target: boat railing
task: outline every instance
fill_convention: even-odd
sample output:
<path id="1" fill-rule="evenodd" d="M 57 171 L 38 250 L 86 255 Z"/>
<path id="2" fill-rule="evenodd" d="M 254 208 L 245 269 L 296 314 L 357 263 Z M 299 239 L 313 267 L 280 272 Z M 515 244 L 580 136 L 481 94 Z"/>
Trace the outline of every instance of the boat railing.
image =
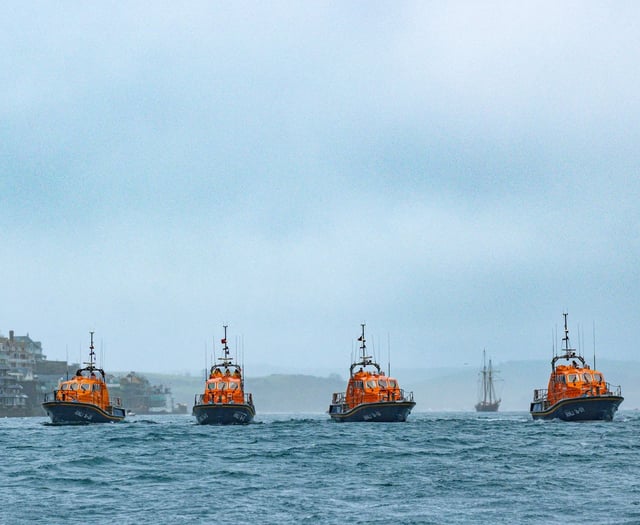
<path id="1" fill-rule="evenodd" d="M 412 402 L 414 401 L 414 396 L 412 391 L 405 394 L 405 392 L 402 388 L 401 390 L 402 398 L 403 401 L 407 401 Z"/>
<path id="2" fill-rule="evenodd" d="M 344 392 L 339 392 L 337 393 L 333 393 L 332 400 L 332 404 L 344 404 L 346 401 L 346 397 Z"/>
<path id="3" fill-rule="evenodd" d="M 44 394 L 44 402 L 66 401 L 71 402 L 78 402 L 78 391 L 72 390 L 56 390 Z M 97 392 L 91 392 L 89 393 L 82 393 L 81 401 L 86 402 L 88 397 L 90 397 L 90 401 L 99 405 L 101 397 L 96 397 Z M 111 398 L 111 406 L 122 408 L 122 401 L 120 397 Z"/>
<path id="4" fill-rule="evenodd" d="M 405 401 L 413 402 L 413 392 L 404 393 L 406 392 L 402 389 L 400 389 L 399 392 L 395 391 L 383 391 L 379 392 L 378 397 L 378 401 L 388 402 L 407 402 Z"/>
<path id="5" fill-rule="evenodd" d="M 608 395 L 617 396 L 621 397 L 621 386 L 619 385 L 611 385 L 611 384 L 607 382 L 606 385 L 606 393 L 603 395 Z"/>
<path id="6" fill-rule="evenodd" d="M 218 399 L 214 396 L 209 397 L 205 402 L 205 394 L 196 394 L 194 398 L 194 405 L 205 405 L 210 404 L 215 405 L 228 404 L 232 404 L 236 402 L 232 398 L 227 400 L 223 401 L 221 395 Z M 246 393 L 243 395 L 244 403 L 246 404 L 253 405 L 252 393 Z"/>
<path id="7" fill-rule="evenodd" d="M 546 401 L 548 396 L 548 390 L 546 389 L 535 389 L 534 392 L 534 397 L 533 401 L 536 402 L 542 401 Z"/>
<path id="8" fill-rule="evenodd" d="M 49 392 L 44 394 L 44 402 L 67 401 L 78 401 L 78 392 L 73 390 L 54 390 L 53 392 Z"/>
<path id="9" fill-rule="evenodd" d="M 56 397 L 57 391 L 52 391 L 54 392 L 49 392 L 44 394 L 44 402 L 51 402 L 56 400 Z"/>
<path id="10" fill-rule="evenodd" d="M 366 393 L 360 393 L 353 396 L 353 403 L 357 405 L 364 402 L 413 402 L 414 399 L 413 392 L 405 392 L 402 388 L 398 391 L 381 391 L 376 394 Z M 332 401 L 331 405 L 341 405 L 346 404 L 346 394 L 343 392 L 333 393 Z"/>

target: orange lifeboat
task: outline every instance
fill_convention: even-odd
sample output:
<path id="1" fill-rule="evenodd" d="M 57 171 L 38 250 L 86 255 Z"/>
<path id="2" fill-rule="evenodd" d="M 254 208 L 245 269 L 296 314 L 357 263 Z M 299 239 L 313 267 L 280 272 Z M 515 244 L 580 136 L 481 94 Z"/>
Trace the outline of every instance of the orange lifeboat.
<path id="1" fill-rule="evenodd" d="M 530 413 L 534 419 L 558 419 L 569 421 L 604 420 L 611 421 L 623 399 L 620 386 L 613 386 L 606 382 L 602 373 L 590 367 L 582 356 L 576 353 L 575 349 L 569 347 L 569 332 L 567 326 L 567 314 L 564 312 L 564 347 L 562 355 L 554 356 L 551 363 L 552 369 L 547 389 L 536 389 L 530 408 Z M 566 364 L 557 364 L 561 360 L 566 361 Z"/>
<path id="2" fill-rule="evenodd" d="M 362 333 L 358 340 L 361 344 L 360 349 L 362 354 L 360 361 L 354 362 L 350 368 L 350 375 L 346 392 L 334 393 L 329 409 L 329 415 L 334 421 L 349 422 L 363 421 L 386 422 L 405 421 L 415 405 L 413 398 L 413 393 L 406 394 L 400 387 L 396 379 L 385 375 L 378 364 L 371 357 L 366 355 L 365 324 L 361 324 Z"/>
<path id="3" fill-rule="evenodd" d="M 45 394 L 43 407 L 51 419 L 52 423 L 59 424 L 78 424 L 116 422 L 125 420 L 125 410 L 122 406 L 119 397 L 111 401 L 106 383 L 104 370 L 95 366 L 95 355 L 93 341 L 94 332 L 90 332 L 91 336 L 90 353 L 90 360 L 86 367 L 78 370 L 73 378 L 61 382 L 57 390 L 52 393 Z"/>
<path id="4" fill-rule="evenodd" d="M 227 326 L 224 325 L 224 336 L 222 340 L 224 356 L 219 359 L 220 363 L 211 367 L 209 376 L 205 383 L 204 393 L 196 395 L 192 412 L 199 424 L 243 424 L 250 423 L 256 414 L 251 394 L 244 394 L 244 383 L 241 367 L 233 362 L 229 355 L 229 349 L 227 343 Z"/>

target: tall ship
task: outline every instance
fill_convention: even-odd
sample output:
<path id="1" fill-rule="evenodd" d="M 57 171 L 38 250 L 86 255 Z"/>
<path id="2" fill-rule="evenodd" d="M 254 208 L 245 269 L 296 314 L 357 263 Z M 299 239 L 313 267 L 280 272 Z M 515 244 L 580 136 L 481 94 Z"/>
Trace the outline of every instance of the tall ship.
<path id="1" fill-rule="evenodd" d="M 118 422 L 125 420 L 125 410 L 122 406 L 119 398 L 110 399 L 104 370 L 95 366 L 95 356 L 93 340 L 94 332 L 90 332 L 91 338 L 89 360 L 86 367 L 78 369 L 74 376 L 70 379 L 60 382 L 58 389 L 46 394 L 42 405 L 53 424 L 80 424 Z"/>
<path id="2" fill-rule="evenodd" d="M 224 338 L 220 341 L 223 345 L 223 357 L 218 359 L 219 363 L 212 366 L 208 378 L 205 383 L 204 394 L 196 394 L 192 413 L 196 418 L 198 424 L 246 424 L 251 422 L 256 414 L 251 393 L 244 393 L 244 380 L 241 367 L 229 357 L 229 348 L 227 342 L 227 325 L 224 325 Z"/>
<path id="3" fill-rule="evenodd" d="M 568 421 L 583 421 L 598 420 L 611 421 L 623 399 L 620 386 L 613 386 L 606 382 L 602 373 L 590 367 L 582 356 L 576 353 L 576 349 L 570 348 L 567 321 L 567 313 L 563 313 L 564 319 L 564 335 L 563 339 L 564 347 L 561 355 L 554 356 L 551 362 L 551 373 L 547 389 L 536 389 L 529 409 L 533 419 L 558 419 Z"/>
<path id="4" fill-rule="evenodd" d="M 495 372 L 492 367 L 492 362 L 490 358 L 489 361 L 488 368 L 486 362 L 486 353 L 483 349 L 483 367 L 480 373 L 480 380 L 479 387 L 480 391 L 479 400 L 475 406 L 476 412 L 497 412 L 501 401 L 496 394 L 494 380 Z"/>
<path id="5" fill-rule="evenodd" d="M 361 324 L 362 332 L 359 338 L 361 355 L 359 360 L 352 363 L 346 392 L 334 393 L 329 409 L 329 415 L 333 420 L 341 422 L 405 422 L 415 404 L 412 392 L 406 394 L 400 387 L 397 380 L 384 374 L 380 366 L 366 353 L 365 324 Z"/>

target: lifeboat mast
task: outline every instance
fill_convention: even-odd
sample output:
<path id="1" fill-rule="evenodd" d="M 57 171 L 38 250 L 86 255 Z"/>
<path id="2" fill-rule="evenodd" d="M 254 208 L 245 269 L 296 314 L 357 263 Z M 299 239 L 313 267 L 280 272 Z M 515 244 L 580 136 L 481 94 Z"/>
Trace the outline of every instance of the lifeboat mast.
<path id="1" fill-rule="evenodd" d="M 374 366 L 377 370 L 379 375 L 381 371 L 380 365 L 373 360 L 372 356 L 367 356 L 366 353 L 365 325 L 363 322 L 361 325 L 362 331 L 362 335 L 358 339 L 361 343 L 360 350 L 361 348 L 362 354 L 361 361 L 353 363 L 350 368 L 350 374 L 353 378 L 353 371 L 355 367 L 360 366 Z"/>
<path id="2" fill-rule="evenodd" d="M 228 366 L 233 364 L 232 359 L 229 355 L 229 348 L 227 342 L 227 329 L 228 325 L 223 325 L 224 331 L 224 337 L 222 341 L 224 345 L 223 348 L 224 356 L 217 359 L 221 361 L 223 366 Z"/>
<path id="3" fill-rule="evenodd" d="M 94 333 L 92 330 L 90 333 L 90 355 L 89 353 L 90 360 L 89 362 L 85 362 L 82 364 L 88 365 L 87 370 L 92 371 L 95 369 L 94 363 L 95 361 L 94 343 L 93 340 Z"/>
<path id="4" fill-rule="evenodd" d="M 96 366 L 95 361 L 96 361 L 94 347 L 94 341 L 93 339 L 94 333 L 92 330 L 90 333 L 90 351 L 89 355 L 90 359 L 89 362 L 84 362 L 81 364 L 87 365 L 85 368 L 77 370 L 76 375 L 83 375 L 80 373 L 84 370 L 88 371 L 90 374 L 96 371 L 100 373 L 104 382 L 105 376 L 104 370 Z"/>
<path id="5" fill-rule="evenodd" d="M 562 340 L 564 344 L 564 355 L 554 356 L 551 363 L 552 367 L 552 371 L 555 372 L 555 367 L 557 360 L 564 359 L 568 361 L 571 359 L 578 359 L 582 363 L 582 367 L 585 367 L 586 363 L 583 357 L 579 354 L 577 354 L 575 348 L 570 348 L 569 343 L 569 332 L 567 324 L 567 319 L 568 313 L 563 313 L 564 319 L 564 336 Z"/>
<path id="6" fill-rule="evenodd" d="M 233 362 L 233 358 L 229 354 L 229 349 L 227 341 L 227 331 L 228 325 L 223 325 L 224 331 L 224 338 L 222 339 L 224 356 L 217 359 L 221 363 L 215 367 L 219 370 L 221 366 L 222 366 L 228 369 L 228 367 L 235 367 L 240 374 L 241 388 L 244 389 L 244 378 L 241 372 L 241 367 Z"/>

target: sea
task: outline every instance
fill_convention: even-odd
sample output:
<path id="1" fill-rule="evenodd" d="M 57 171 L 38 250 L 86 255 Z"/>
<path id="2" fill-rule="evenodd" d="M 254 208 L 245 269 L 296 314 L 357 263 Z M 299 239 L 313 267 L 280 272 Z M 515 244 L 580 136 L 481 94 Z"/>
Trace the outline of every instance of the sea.
<path id="1" fill-rule="evenodd" d="M 528 413 L 413 413 L 405 423 L 336 423 L 325 414 L 257 414 L 254 423 L 244 426 L 200 426 L 191 415 L 133 416 L 123 423 L 80 426 L 53 426 L 44 417 L 0 419 L 0 522 L 8 524 L 142 523 L 165 524 L 493 524 L 497 523 L 584 524 L 640 524 L 640 411 L 620 411 L 612 422 L 571 423 L 556 421 L 533 421 Z"/>

